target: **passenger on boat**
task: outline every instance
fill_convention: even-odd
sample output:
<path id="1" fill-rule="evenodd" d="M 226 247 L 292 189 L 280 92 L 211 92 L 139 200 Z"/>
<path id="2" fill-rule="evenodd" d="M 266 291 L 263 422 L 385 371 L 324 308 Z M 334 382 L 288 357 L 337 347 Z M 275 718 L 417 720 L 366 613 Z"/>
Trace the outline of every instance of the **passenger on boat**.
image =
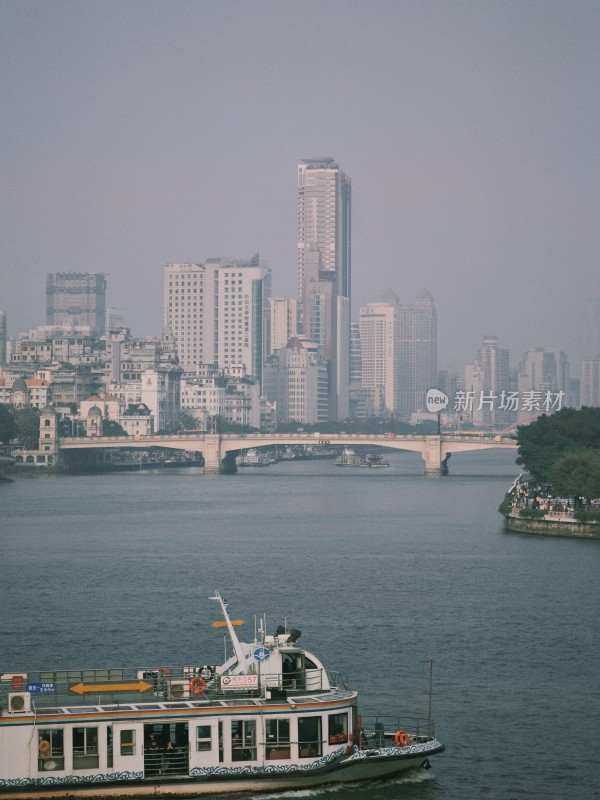
<path id="1" fill-rule="evenodd" d="M 160 750 L 158 742 L 154 736 L 152 736 L 148 750 L 147 769 L 147 774 L 157 774 L 160 772 L 161 760 Z"/>
<path id="2" fill-rule="evenodd" d="M 174 746 L 172 741 L 170 739 L 165 748 L 165 764 L 164 768 L 166 772 L 172 772 L 176 770 L 177 764 L 177 753 Z"/>

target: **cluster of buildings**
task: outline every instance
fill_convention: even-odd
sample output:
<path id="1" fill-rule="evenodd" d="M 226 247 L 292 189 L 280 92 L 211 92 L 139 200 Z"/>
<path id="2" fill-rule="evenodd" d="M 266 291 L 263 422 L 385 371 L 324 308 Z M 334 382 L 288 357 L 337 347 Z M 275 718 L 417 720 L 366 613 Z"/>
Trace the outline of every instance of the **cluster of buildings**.
<path id="1" fill-rule="evenodd" d="M 485 337 L 475 360 L 460 375 L 437 369 L 437 314 L 432 295 L 424 288 L 412 303 L 403 303 L 390 288 L 382 297 L 361 307 L 355 320 L 351 318 L 351 181 L 332 158 L 303 159 L 298 167 L 297 297 L 272 297 L 270 269 L 256 255 L 250 258 L 211 258 L 201 263 L 169 263 L 164 267 L 162 336 L 136 339 L 125 325 L 121 311 L 106 305 L 107 281 L 103 274 L 57 273 L 47 274 L 46 324 L 9 339 L 6 332 L 6 312 L 0 312 L 0 403 L 54 408 L 70 420 L 73 433 L 97 433 L 99 418 L 116 422 L 128 433 L 141 434 L 181 428 L 190 417 L 199 428 L 213 431 L 221 420 L 263 429 L 286 423 L 319 424 L 351 418 L 390 417 L 414 423 L 432 416 L 425 399 L 429 389 L 437 388 L 448 396 L 442 419 L 446 425 L 483 426 L 498 430 L 566 405 L 600 406 L 600 354 L 583 360 L 580 385 L 572 379 L 565 353 L 552 347 L 527 351 L 516 369 L 510 369 L 508 350 L 501 348 L 496 337 Z"/>

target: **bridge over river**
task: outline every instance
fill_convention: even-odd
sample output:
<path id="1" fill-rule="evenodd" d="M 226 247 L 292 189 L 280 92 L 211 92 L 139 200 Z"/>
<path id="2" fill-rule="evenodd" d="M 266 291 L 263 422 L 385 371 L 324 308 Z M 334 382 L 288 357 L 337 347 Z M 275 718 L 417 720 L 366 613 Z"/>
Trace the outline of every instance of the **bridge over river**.
<path id="1" fill-rule="evenodd" d="M 281 447 L 297 445 L 322 445 L 376 448 L 381 447 L 399 450 L 419 452 L 424 460 L 426 475 L 440 475 L 449 456 L 453 453 L 496 448 L 505 449 L 517 447 L 516 439 L 508 436 L 470 432 L 428 435 L 420 434 L 376 434 L 262 433 L 242 434 L 188 433 L 180 434 L 164 434 L 141 436 L 59 438 L 56 443 L 58 452 L 62 454 L 79 450 L 112 450 L 116 448 L 146 450 L 150 448 L 160 448 L 192 451 L 202 454 L 205 464 L 204 473 L 232 473 L 236 471 L 235 457 L 240 451 L 252 448 Z"/>

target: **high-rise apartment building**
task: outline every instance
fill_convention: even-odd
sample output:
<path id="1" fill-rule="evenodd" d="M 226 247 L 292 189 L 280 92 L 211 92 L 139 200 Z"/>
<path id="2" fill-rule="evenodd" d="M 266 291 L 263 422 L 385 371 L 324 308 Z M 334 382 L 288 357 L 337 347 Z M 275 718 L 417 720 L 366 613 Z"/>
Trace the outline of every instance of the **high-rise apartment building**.
<path id="1" fill-rule="evenodd" d="M 70 273 L 47 273 L 46 293 L 46 323 L 50 326 L 72 327 L 77 326 L 89 326 L 92 332 L 97 335 L 105 334 L 106 280 L 104 274 Z"/>
<path id="2" fill-rule="evenodd" d="M 298 329 L 309 339 L 318 343 L 319 357 L 327 362 L 328 376 L 329 419 L 342 419 L 348 416 L 350 336 L 351 260 L 351 181 L 332 158 L 303 159 L 298 166 L 298 231 L 297 254 L 298 302 Z"/>
<path id="3" fill-rule="evenodd" d="M 405 416 L 426 411 L 426 394 L 428 389 L 434 387 L 437 381 L 437 317 L 432 295 L 424 288 L 418 295 L 414 304 L 403 305 L 398 308 L 398 410 L 401 415 Z"/>
<path id="4" fill-rule="evenodd" d="M 261 383 L 266 344 L 266 336 L 270 291 L 270 272 L 256 256 L 250 259 L 209 259 L 203 264 L 167 264 L 164 271 L 163 323 L 173 334 L 181 366 L 187 372 L 194 372 L 199 365 L 214 365 L 229 373 L 248 374 Z"/>
<path id="5" fill-rule="evenodd" d="M 369 390 L 374 401 L 378 398 L 383 399 L 383 407 L 377 410 L 378 414 L 397 412 L 398 408 L 399 305 L 398 298 L 390 289 L 378 303 L 371 303 L 360 309 L 361 377 L 362 390 Z"/>

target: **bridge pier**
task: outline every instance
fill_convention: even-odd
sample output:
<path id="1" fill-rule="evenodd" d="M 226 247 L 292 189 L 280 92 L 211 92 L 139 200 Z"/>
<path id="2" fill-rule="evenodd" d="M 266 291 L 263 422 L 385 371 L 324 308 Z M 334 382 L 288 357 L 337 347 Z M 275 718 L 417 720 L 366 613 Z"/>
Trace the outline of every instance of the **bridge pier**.
<path id="1" fill-rule="evenodd" d="M 208 434 L 205 436 L 204 461 L 204 475 L 233 474 L 237 472 L 237 469 L 234 452 L 227 452 L 222 456 L 221 435 L 217 434 Z"/>
<path id="2" fill-rule="evenodd" d="M 447 464 L 444 471 L 444 465 L 446 461 L 446 455 L 443 451 L 442 440 L 441 436 L 437 435 L 428 435 L 423 438 L 425 438 L 424 447 L 421 452 L 425 463 L 425 476 L 440 476 L 447 473 Z"/>

